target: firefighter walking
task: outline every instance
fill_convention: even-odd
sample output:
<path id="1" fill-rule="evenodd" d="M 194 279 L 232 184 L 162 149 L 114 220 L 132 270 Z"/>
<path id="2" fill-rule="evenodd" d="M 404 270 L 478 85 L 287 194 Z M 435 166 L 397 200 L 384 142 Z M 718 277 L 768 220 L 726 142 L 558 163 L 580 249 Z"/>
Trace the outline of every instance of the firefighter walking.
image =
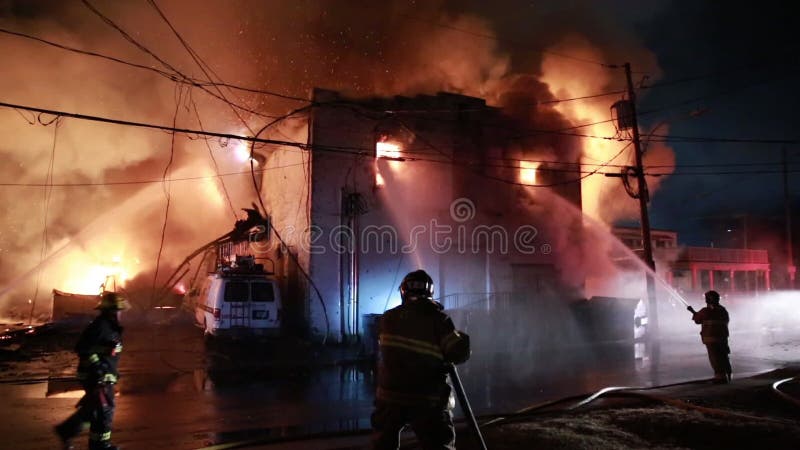
<path id="1" fill-rule="evenodd" d="M 701 325 L 701 334 L 702 343 L 706 346 L 710 363 L 714 373 L 714 383 L 730 383 L 732 370 L 729 358 L 730 349 L 728 343 L 729 329 L 728 331 L 729 317 L 728 312 L 720 303 L 720 296 L 718 292 L 712 290 L 705 293 L 705 299 L 707 306 L 696 312 L 690 305 L 687 309 L 693 313 L 692 318 L 694 322 Z"/>
<path id="2" fill-rule="evenodd" d="M 118 370 L 119 354 L 122 349 L 122 328 L 119 322 L 120 311 L 128 309 L 128 302 L 118 294 L 113 292 L 104 292 L 96 308 L 100 313 L 81 334 L 75 349 L 79 357 L 78 378 L 86 392 L 77 405 L 77 411 L 54 429 L 61 440 L 64 449 L 72 449 L 71 442 L 80 432 L 88 427 L 90 432 L 89 441 L 89 450 L 115 450 L 119 448 L 111 444 L 111 431 L 115 402 L 115 385 L 118 379 Z"/>
<path id="3" fill-rule="evenodd" d="M 424 449 L 455 449 L 455 431 L 452 419 L 453 400 L 447 378 L 449 364 L 460 364 L 470 357 L 469 336 L 456 330 L 451 319 L 444 313 L 442 305 L 433 300 L 433 280 L 425 271 L 417 270 L 406 275 L 400 286 L 402 304 L 384 313 L 380 323 L 379 340 L 380 358 L 375 406 L 375 410 L 372 416 L 373 436 L 373 448 L 379 450 L 399 448 L 399 434 L 405 426 L 410 425 Z"/>

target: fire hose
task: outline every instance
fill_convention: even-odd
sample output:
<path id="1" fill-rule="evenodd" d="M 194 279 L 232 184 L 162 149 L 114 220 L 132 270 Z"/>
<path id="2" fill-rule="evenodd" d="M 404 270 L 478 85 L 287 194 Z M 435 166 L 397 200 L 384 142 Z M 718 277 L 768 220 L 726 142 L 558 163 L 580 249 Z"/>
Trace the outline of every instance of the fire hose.
<path id="1" fill-rule="evenodd" d="M 455 390 L 456 395 L 462 408 L 464 415 L 468 422 L 468 424 L 474 433 L 482 450 L 488 450 L 474 414 L 467 397 L 455 365 L 451 364 L 448 367 L 448 373 Z"/>
<path id="2" fill-rule="evenodd" d="M 575 411 L 591 402 L 604 397 L 632 397 L 661 403 L 674 407 L 719 417 L 740 418 L 772 422 L 778 422 L 774 419 L 696 405 L 688 402 L 648 393 L 642 391 L 688 384 L 702 383 L 707 380 L 691 380 L 672 384 L 646 387 L 627 387 L 617 386 L 606 387 L 590 395 L 576 395 L 549 401 L 530 406 L 514 413 L 481 415 L 480 418 L 486 420 L 481 426 L 485 427 L 489 426 L 528 420 L 533 416 L 541 413 L 545 413 L 548 408 L 566 402 L 577 402 L 570 406 L 559 409 L 563 411 Z M 199 450 L 224 450 L 245 448 L 257 445 L 269 445 L 293 442 L 307 442 L 318 439 L 330 439 L 343 438 L 369 434 L 371 430 L 365 429 L 348 431 L 314 433 L 302 436 L 265 439 L 257 439 L 219 444 L 206 447 Z M 780 394 L 777 387 L 796 378 L 787 378 L 776 382 L 772 385 L 774 390 Z M 457 372 L 453 381 L 457 395 L 461 384 Z M 466 416 L 468 410 L 461 404 Z M 474 417 L 470 406 L 469 416 Z M 466 417 L 467 421 L 472 422 Z"/>
<path id="3" fill-rule="evenodd" d="M 793 381 L 795 381 L 797 377 L 790 377 L 783 379 L 779 380 L 772 384 L 772 388 L 773 392 L 783 399 L 796 406 L 800 406 L 800 400 L 787 394 L 779 389 L 780 385 Z"/>

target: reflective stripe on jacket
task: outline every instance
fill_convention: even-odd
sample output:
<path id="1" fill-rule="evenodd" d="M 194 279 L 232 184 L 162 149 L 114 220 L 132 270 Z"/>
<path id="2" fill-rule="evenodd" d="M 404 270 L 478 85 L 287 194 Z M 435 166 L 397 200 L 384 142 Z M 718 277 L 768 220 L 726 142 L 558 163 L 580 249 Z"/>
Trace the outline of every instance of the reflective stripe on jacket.
<path id="1" fill-rule="evenodd" d="M 703 344 L 727 343 L 729 332 L 728 328 L 729 320 L 729 316 L 727 310 L 723 307 L 719 305 L 710 305 L 693 314 L 692 318 L 694 322 L 701 325 L 701 331 L 700 333 Z"/>
<path id="2" fill-rule="evenodd" d="M 411 406 L 446 407 L 450 394 L 450 387 L 447 381 L 447 364 L 465 362 L 470 353 L 468 336 L 456 331 L 451 319 L 442 310 L 441 305 L 430 300 L 416 300 L 399 306 L 386 312 L 381 319 L 379 336 L 380 362 L 376 398 L 380 401 Z"/>
<path id="3" fill-rule="evenodd" d="M 87 380 L 91 377 L 101 376 L 101 380 L 90 380 L 116 384 L 119 375 L 118 371 L 119 355 L 122 350 L 122 328 L 117 321 L 101 314 L 91 322 L 81 334 L 76 345 L 75 350 L 79 357 L 78 376 L 79 380 Z"/>

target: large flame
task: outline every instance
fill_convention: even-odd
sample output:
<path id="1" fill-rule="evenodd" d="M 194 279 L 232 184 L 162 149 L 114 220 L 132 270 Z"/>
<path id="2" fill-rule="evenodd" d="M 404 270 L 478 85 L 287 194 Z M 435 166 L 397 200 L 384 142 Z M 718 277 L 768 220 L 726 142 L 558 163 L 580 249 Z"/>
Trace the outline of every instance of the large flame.
<path id="1" fill-rule="evenodd" d="M 546 55 L 542 64 L 542 80 L 550 86 L 552 92 L 559 98 L 570 98 L 588 96 L 609 90 L 609 85 L 620 86 L 624 80 L 624 73 L 610 71 L 604 67 L 586 64 L 579 61 Z M 613 122 L 607 122 L 610 117 L 610 107 L 614 97 L 600 97 L 596 99 L 557 103 L 555 108 L 576 124 L 602 122 L 575 130 L 582 134 L 601 136 L 613 136 L 616 131 Z M 620 150 L 625 143 L 600 139 L 586 138 L 582 140 L 582 154 L 581 163 L 587 165 L 581 170 L 588 171 L 596 169 L 598 165 L 611 160 Z M 582 180 L 582 210 L 593 219 L 601 219 L 600 207 L 604 193 L 609 189 L 612 182 L 620 183 L 618 179 L 610 180 L 602 176 L 589 176 Z M 603 60 L 602 55 L 586 41 L 573 38 L 561 44 L 574 56 L 592 60 Z M 630 153 L 625 152 L 612 161 L 611 164 L 625 163 Z"/>
<path id="2" fill-rule="evenodd" d="M 112 251 L 95 253 L 81 250 L 73 252 L 65 258 L 64 262 L 48 270 L 57 271 L 53 274 L 61 281 L 56 285 L 57 289 L 71 293 L 92 295 L 98 294 L 104 290 L 117 291 L 124 289 L 127 282 L 140 272 L 140 262 L 136 257 L 126 252 L 124 245 L 110 244 L 106 246 L 97 246 L 117 250 L 118 254 Z"/>
<path id="3" fill-rule="evenodd" d="M 524 184 L 531 185 L 535 185 L 537 178 L 537 169 L 540 163 L 536 162 L 522 160 L 520 162 L 519 181 Z"/>

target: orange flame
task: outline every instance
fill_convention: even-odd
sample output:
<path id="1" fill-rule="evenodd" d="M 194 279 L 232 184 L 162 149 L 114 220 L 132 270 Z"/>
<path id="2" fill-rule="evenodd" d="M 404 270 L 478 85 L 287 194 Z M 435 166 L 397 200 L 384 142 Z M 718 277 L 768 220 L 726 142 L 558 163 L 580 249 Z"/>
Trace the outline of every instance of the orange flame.
<path id="1" fill-rule="evenodd" d="M 528 161 L 523 160 L 520 161 L 519 182 L 525 184 L 532 185 L 536 185 L 537 175 L 537 170 L 539 163 Z"/>

